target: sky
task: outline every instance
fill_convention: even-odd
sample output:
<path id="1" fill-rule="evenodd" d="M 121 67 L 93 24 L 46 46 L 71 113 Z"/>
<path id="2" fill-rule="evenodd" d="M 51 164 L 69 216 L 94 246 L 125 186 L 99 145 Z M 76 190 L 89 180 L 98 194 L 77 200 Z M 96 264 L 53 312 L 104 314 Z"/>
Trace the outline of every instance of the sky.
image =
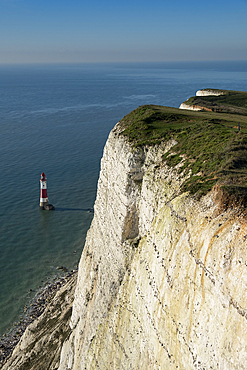
<path id="1" fill-rule="evenodd" d="M 247 60 L 247 0 L 209 0 L 205 1 L 157 0 L 0 0 L 0 63 L 4 64 L 15 63 L 64 63 L 111 62 L 192 61 L 223 60 Z"/>

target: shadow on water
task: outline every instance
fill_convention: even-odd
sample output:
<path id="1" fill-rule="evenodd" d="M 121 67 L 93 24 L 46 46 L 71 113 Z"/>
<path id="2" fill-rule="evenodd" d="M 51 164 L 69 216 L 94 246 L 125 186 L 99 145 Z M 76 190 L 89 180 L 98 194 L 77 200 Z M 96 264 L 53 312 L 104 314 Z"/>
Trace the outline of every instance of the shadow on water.
<path id="1" fill-rule="evenodd" d="M 83 208 L 67 208 L 55 207 L 55 211 L 65 212 L 66 211 L 81 211 L 91 213 L 93 213 L 93 208 L 81 209 Z"/>

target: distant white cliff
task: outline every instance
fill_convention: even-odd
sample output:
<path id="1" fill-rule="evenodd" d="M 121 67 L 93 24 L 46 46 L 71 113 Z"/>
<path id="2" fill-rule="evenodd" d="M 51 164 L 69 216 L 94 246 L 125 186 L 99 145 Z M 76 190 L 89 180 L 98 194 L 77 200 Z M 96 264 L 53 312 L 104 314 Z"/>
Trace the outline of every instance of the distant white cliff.
<path id="1" fill-rule="evenodd" d="M 201 89 L 203 90 L 199 90 L 196 92 L 196 96 L 218 96 L 226 94 L 224 92 L 224 91 L 213 89 Z M 199 105 L 187 104 L 184 101 L 179 107 L 179 109 L 183 109 L 197 111 L 202 111 L 200 110 L 209 111 L 213 111 L 210 109 Z"/>
<path id="2" fill-rule="evenodd" d="M 199 90 L 196 92 L 196 96 L 218 96 L 226 94 L 224 92 L 224 91 L 219 90 L 215 89 L 201 89 L 203 90 Z"/>
<path id="3" fill-rule="evenodd" d="M 180 104 L 179 109 L 183 109 L 196 111 L 200 111 L 204 108 L 198 106 L 194 106 L 192 105 L 186 104 L 186 102 L 182 103 L 181 102 L 181 106 Z"/>

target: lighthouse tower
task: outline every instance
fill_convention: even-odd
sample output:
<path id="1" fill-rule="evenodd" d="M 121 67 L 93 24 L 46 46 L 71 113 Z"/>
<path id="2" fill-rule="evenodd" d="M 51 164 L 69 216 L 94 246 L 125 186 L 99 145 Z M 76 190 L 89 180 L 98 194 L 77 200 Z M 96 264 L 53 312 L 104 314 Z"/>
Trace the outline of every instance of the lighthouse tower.
<path id="1" fill-rule="evenodd" d="M 40 197 L 40 208 L 45 209 L 43 208 L 49 204 L 47 193 L 47 180 L 44 173 L 42 172 L 40 180 L 40 186 L 41 190 Z"/>

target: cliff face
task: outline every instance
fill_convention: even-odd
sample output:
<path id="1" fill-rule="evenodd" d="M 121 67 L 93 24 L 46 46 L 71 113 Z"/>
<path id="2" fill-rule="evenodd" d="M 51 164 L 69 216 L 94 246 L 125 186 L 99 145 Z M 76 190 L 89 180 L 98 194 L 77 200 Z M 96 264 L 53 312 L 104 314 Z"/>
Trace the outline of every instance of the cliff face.
<path id="1" fill-rule="evenodd" d="M 198 201 L 187 193 L 181 193 L 181 186 L 186 179 L 184 173 L 168 167 L 161 158 L 176 142 L 170 141 L 158 146 L 135 148 L 120 134 L 118 124 L 108 138 L 103 155 L 93 222 L 89 231 L 80 263 L 70 326 L 72 331 L 62 348 L 59 370 L 100 369 L 212 369 L 244 369 L 247 358 L 246 346 L 247 340 L 247 254 L 246 249 L 247 223 L 234 207 L 225 210 L 216 188 Z"/>
<path id="2" fill-rule="evenodd" d="M 195 111 L 199 111 L 203 110 L 212 111 L 211 109 L 208 109 L 202 106 L 196 105 L 190 105 L 185 103 L 187 102 L 183 103 L 178 107 L 181 109 L 191 110 Z"/>
<path id="3" fill-rule="evenodd" d="M 224 95 L 224 91 L 222 91 L 214 89 L 202 89 L 204 90 L 199 90 L 196 92 L 196 96 L 217 96 Z"/>

